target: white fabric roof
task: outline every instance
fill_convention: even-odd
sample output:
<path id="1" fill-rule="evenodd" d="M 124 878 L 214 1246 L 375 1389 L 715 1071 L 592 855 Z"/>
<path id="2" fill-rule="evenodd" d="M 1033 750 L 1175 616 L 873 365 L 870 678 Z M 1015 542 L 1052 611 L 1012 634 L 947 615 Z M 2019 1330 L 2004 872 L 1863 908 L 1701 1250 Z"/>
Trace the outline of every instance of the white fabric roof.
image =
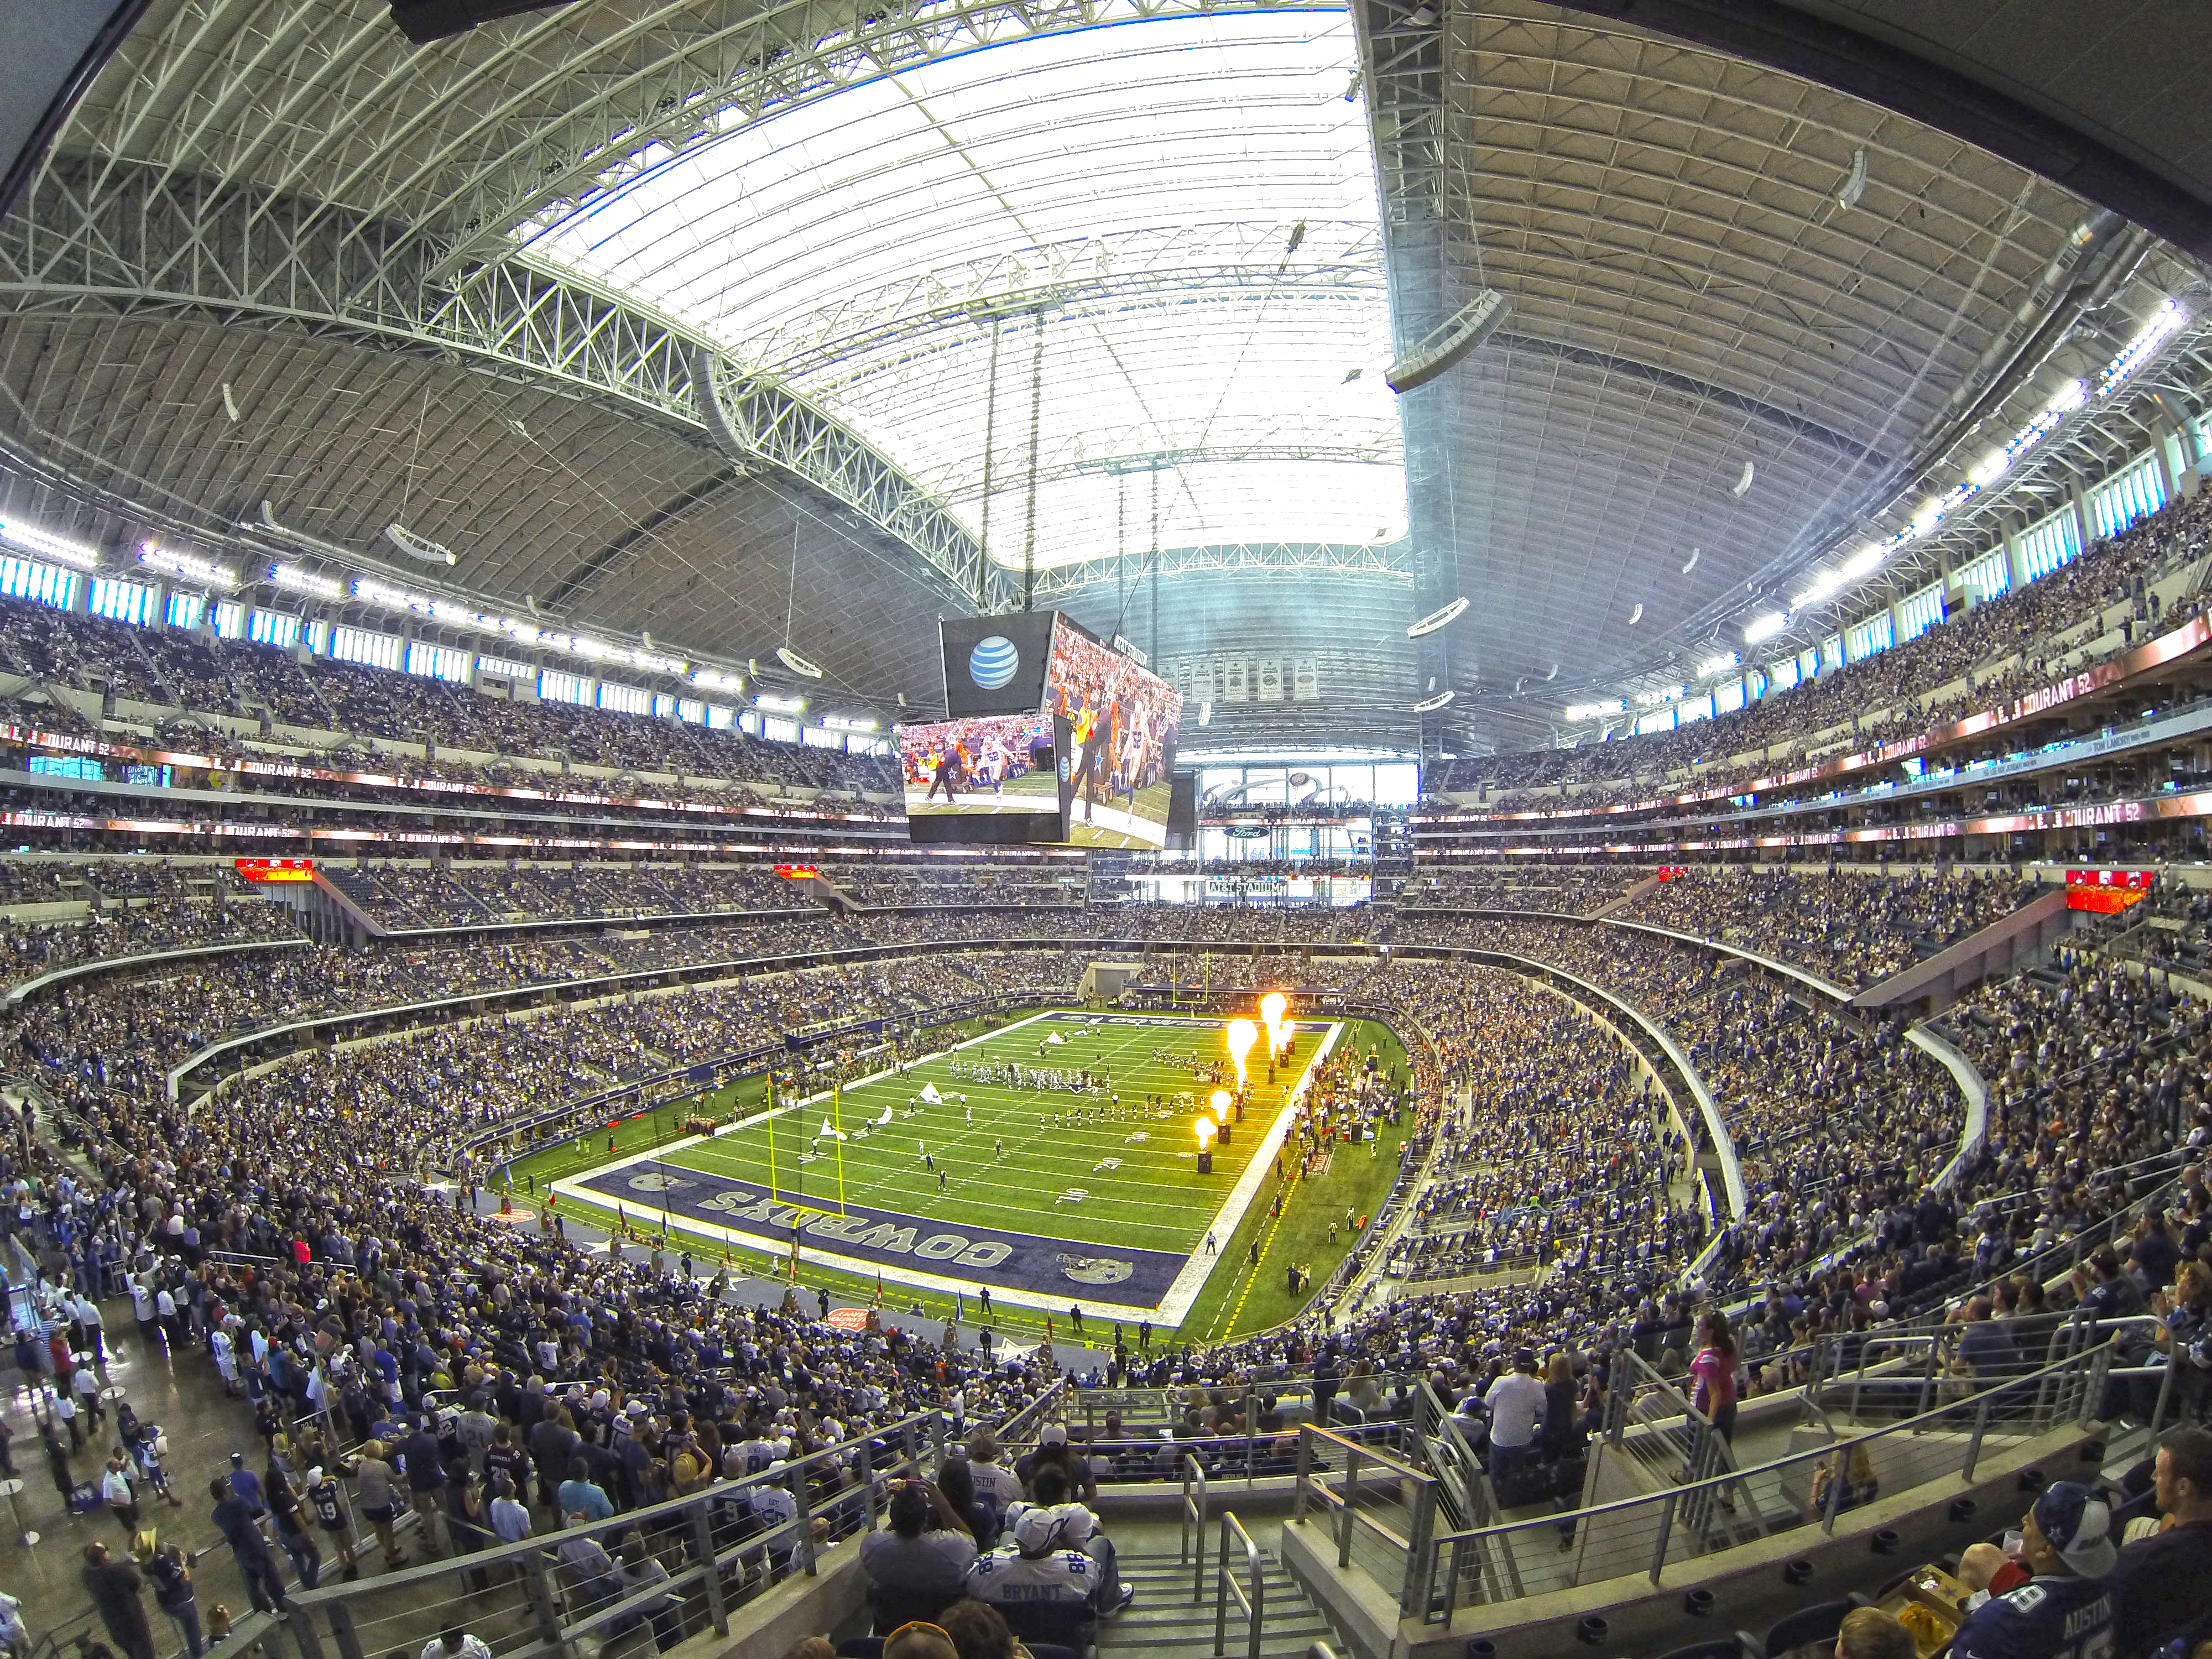
<path id="1" fill-rule="evenodd" d="M 1152 457 L 1166 457 L 1159 478 L 1160 545 L 1273 541 L 1358 543 L 1404 533 L 1406 495 L 1396 410 L 1379 373 L 1390 350 L 1374 178 L 1362 106 L 1345 98 L 1355 52 L 1344 14 L 1275 12 L 1150 21 L 978 50 L 781 110 L 691 149 L 564 217 L 521 232 L 536 255 L 579 270 L 700 328 L 847 421 L 981 532 L 988 428 L 991 555 L 1018 566 L 1025 544 L 1032 370 L 1037 376 L 1038 566 L 1150 545 Z M 992 305 L 1000 318 L 994 402 Z"/>

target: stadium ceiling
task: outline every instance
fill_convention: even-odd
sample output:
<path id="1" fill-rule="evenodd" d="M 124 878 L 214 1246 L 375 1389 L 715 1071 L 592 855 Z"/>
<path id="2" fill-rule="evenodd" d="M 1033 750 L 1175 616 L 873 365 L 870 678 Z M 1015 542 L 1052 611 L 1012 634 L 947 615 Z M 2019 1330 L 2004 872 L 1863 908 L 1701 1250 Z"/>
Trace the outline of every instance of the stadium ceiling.
<path id="1" fill-rule="evenodd" d="M 158 0 L 74 111 L 0 237 L 0 420 L 9 498 L 118 534 L 132 507 L 213 538 L 269 497 L 286 521 L 366 550 L 391 518 L 459 551 L 463 584 L 697 648 L 765 656 L 786 634 L 860 696 L 926 690 L 928 617 L 1017 599 L 1024 557 L 1075 593 L 1158 547 L 1177 623 L 1217 608 L 1236 641 L 1255 559 L 1296 572 L 1327 639 L 1329 584 L 1371 583 L 1411 618 L 1450 592 L 1476 602 L 1421 658 L 1381 653 L 1348 705 L 1403 708 L 1437 674 L 1462 692 L 1439 732 L 1462 741 L 1540 741 L 1574 688 L 1662 670 L 1905 492 L 1971 428 L 2047 392 L 2051 340 L 2124 341 L 2161 296 L 2202 293 L 2193 262 L 2128 225 L 2100 229 L 2075 283 L 2071 238 L 2129 179 L 2164 181 L 2131 210 L 2179 237 L 2211 167 L 2174 86 L 2199 44 L 2179 39 L 2133 116 L 2110 75 L 2031 86 L 2016 64 L 2004 95 L 2102 148 L 2042 161 L 1899 80 L 1854 84 L 1838 27 L 1965 77 L 1992 38 L 1905 40 L 1902 4 L 1820 7 L 1827 60 L 1781 53 L 1811 6 L 1484 3 L 1245 10 L 1192 0 L 1060 0 L 854 9 L 814 3 L 583 3 L 413 49 L 377 0 Z M 1500 337 L 1395 410 L 1377 384 L 1389 348 L 1486 284 L 1514 304 Z M 1705 13 L 1765 19 L 1762 40 L 1700 37 Z M 1228 571 L 1196 549 L 1261 549 Z"/>

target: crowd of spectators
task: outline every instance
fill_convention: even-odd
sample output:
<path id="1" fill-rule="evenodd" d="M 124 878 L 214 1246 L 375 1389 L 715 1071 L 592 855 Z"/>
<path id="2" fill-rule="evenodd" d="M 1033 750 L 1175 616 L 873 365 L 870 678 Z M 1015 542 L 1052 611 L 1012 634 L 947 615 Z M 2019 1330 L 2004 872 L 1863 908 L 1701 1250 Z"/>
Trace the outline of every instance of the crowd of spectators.
<path id="1" fill-rule="evenodd" d="M 1854 989 L 1869 986 L 1969 937 L 1998 921 L 2033 893 L 2009 875 L 1918 873 L 1896 877 L 1832 870 L 1747 868 L 1710 865 L 1688 868 L 1644 893 L 1622 913 L 1626 919 L 1667 927 L 1771 955 Z"/>
<path id="2" fill-rule="evenodd" d="M 522 697 L 495 696 L 436 679 L 239 641 L 222 641 L 204 629 L 145 629 L 12 599 L 0 599 L 0 672 L 145 707 L 159 720 L 172 712 L 212 714 L 258 724 L 264 714 L 276 724 L 307 732 L 414 744 L 489 757 L 528 756 L 609 768 L 878 793 L 896 793 L 896 770 L 889 759 L 755 738 L 738 730 Z M 40 724 L 85 730 L 86 717 L 64 701 L 48 697 L 31 708 Z"/>
<path id="3" fill-rule="evenodd" d="M 1036 1395 L 1045 1371 L 945 1355 L 875 1331 L 843 1334 L 784 1310 L 730 1308 L 688 1275 L 575 1250 L 559 1237 L 501 1225 L 424 1183 L 477 1172 L 526 1139 L 566 1132 L 574 1101 L 862 1015 L 890 1020 L 982 995 L 1066 994 L 1086 960 L 1085 937 L 1176 940 L 1150 964 L 1172 981 L 1217 989 L 1280 982 L 1283 962 L 1204 945 L 1359 938 L 1476 945 L 1540 959 L 1614 991 L 1669 1028 L 1708 1086 L 1743 1164 L 1747 1213 L 1711 1216 L 1674 1120 L 1619 1040 L 1571 1006 L 1498 969 L 1398 957 L 1298 960 L 1298 985 L 1393 1011 L 1413 1049 L 1419 1118 L 1407 1164 L 1430 1171 L 1390 1267 L 1415 1293 L 1342 1323 L 1323 1304 L 1281 1330 L 1185 1356 L 1176 1378 L 1267 1380 L 1311 1364 L 1425 1372 L 1452 1401 L 1485 1393 L 1535 1354 L 1582 1417 L 1603 1394 L 1609 1352 L 1625 1345 L 1676 1363 L 1698 1305 L 1747 1298 L 1741 1339 L 1753 1389 L 1790 1386 L 1818 1338 L 1871 1333 L 1966 1279 L 2004 1274 L 2035 1250 L 2106 1221 L 2212 1140 L 2212 1024 L 2187 997 L 2086 956 L 1978 990 L 1947 1022 L 1990 1084 L 1988 1139 L 1941 1192 L 1934 1176 L 1959 1152 L 1963 1105 L 1950 1077 L 1888 1026 L 1863 1024 L 1804 988 L 1699 945 L 1587 921 L 1123 905 L 1038 917 L 957 911 L 739 921 L 632 936 L 294 951 L 86 981 L 15 1010 L 0 1032 L 45 1079 L 40 1091 L 100 1177 L 66 1182 L 51 1146 L 21 1126 L 6 1140 L 7 1214 L 58 1276 L 167 1294 L 179 1320 L 247 1390 L 310 1417 L 303 1455 L 337 1457 L 337 1440 L 395 1449 L 428 1390 L 480 1394 L 486 1429 L 556 1421 L 623 1461 L 600 1418 L 632 1402 L 651 1457 L 599 1480 L 619 1508 L 670 1492 L 678 1458 L 742 1473 L 750 1447 L 841 1447 L 910 1410 L 944 1404 L 984 1422 Z M 299 1013 L 656 963 L 893 938 L 943 944 L 1027 935 L 1055 949 L 946 950 L 788 972 L 755 969 L 698 989 L 452 1024 L 350 1048 L 301 1054 L 223 1087 L 221 1109 L 185 1113 L 165 1099 L 164 1070 L 214 1035 Z M 1745 939 L 1818 967 L 1837 909 L 1856 918 L 1875 953 L 1973 924 L 2004 889 L 1797 873 L 1662 887 L 1669 926 Z M 2179 1192 L 2049 1304 L 2099 1305 L 2118 1273 L 2148 1292 L 2206 1242 L 2212 1211 L 2201 1164 Z M 467 1476 L 499 1474 L 472 1446 L 440 1457 L 464 1498 L 423 1535 L 463 1538 Z M 852 1525 L 851 1481 L 834 1462 L 813 1506 L 840 1532 Z M 1367 1087 L 1350 1065 L 1332 1079 L 1328 1111 L 1358 1112 Z M 569 1519 L 553 1481 L 538 1490 L 533 1527 Z M 580 1395 L 532 1389 L 531 1374 L 581 1380 Z M 210 1251 L 274 1259 L 249 1277 Z M 1423 1294 L 1422 1283 L 1449 1276 L 1473 1286 Z"/>
<path id="4" fill-rule="evenodd" d="M 1670 1133 L 1665 1111 L 1619 1041 L 1565 1000 L 1531 993 L 1525 981 L 1498 970 L 1477 967 L 1460 975 L 1457 1016 L 1485 1033 L 1455 1079 L 1465 1093 L 1443 1114 L 1431 1176 L 1415 1200 L 1419 1219 L 1392 1253 L 1391 1272 L 1410 1280 L 1520 1268 L 1606 1274 L 1685 1267 L 1704 1239 L 1706 1225 L 1679 1182 L 1690 1151 Z"/>
<path id="5" fill-rule="evenodd" d="M 1945 708 L 1991 707 L 2066 672 L 2069 646 L 2097 646 L 2096 658 L 2119 653 L 2169 618 L 2150 586 L 2204 556 L 2212 532 L 2212 498 L 2201 495 L 2173 505 L 2032 583 L 1960 612 L 1909 641 L 1752 702 L 1741 709 L 1668 732 L 1584 746 L 1464 759 L 1431 787 L 1453 791 L 1592 784 L 1615 786 L 1589 804 L 1654 797 L 1671 773 L 1735 756 L 1756 753 L 1747 779 L 1838 734 L 1848 740 L 1918 728 Z M 1504 809 L 1545 805 L 1546 797 L 1506 795 L 1497 803 Z"/>
<path id="6" fill-rule="evenodd" d="M 298 921 L 288 906 L 255 899 L 151 899 L 90 908 L 80 919 L 23 922 L 0 916 L 0 971 L 10 983 L 78 963 L 210 945 L 264 942 L 299 938 Z"/>
<path id="7" fill-rule="evenodd" d="M 1396 904 L 1401 910 L 1421 908 L 1522 910 L 1588 915 L 1623 897 L 1644 872 L 1544 863 L 1486 868 L 1444 868 L 1427 870 L 1408 879 L 1400 889 Z"/>

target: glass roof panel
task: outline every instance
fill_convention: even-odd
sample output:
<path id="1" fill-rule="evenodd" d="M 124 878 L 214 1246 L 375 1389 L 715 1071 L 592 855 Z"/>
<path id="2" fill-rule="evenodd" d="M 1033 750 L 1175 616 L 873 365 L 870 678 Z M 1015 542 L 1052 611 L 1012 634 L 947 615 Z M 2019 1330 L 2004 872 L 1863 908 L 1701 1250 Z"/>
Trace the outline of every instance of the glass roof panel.
<path id="1" fill-rule="evenodd" d="M 951 58 L 780 111 L 694 147 L 552 225 L 520 232 L 536 253 L 624 289 L 713 336 L 739 362 L 780 378 L 861 432 L 981 534 L 988 477 L 988 551 L 1008 565 L 1024 561 L 1034 404 L 1039 566 L 1149 546 L 1155 470 L 1163 547 L 1245 541 L 1362 542 L 1404 533 L 1404 483 L 1397 411 L 1380 374 L 1390 344 L 1373 171 L 1361 106 L 1345 98 L 1355 46 L 1344 13 L 1303 10 L 1163 19 L 1022 41 Z"/>

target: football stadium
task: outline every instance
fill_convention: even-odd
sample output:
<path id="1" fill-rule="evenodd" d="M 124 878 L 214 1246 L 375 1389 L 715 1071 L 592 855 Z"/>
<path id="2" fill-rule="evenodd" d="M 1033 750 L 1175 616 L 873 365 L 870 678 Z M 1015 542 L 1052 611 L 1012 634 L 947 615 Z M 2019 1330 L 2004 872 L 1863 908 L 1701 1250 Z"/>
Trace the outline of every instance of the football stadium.
<path id="1" fill-rule="evenodd" d="M 9 8 L 0 55 L 0 854 L 1 1650 L 14 1659 L 2212 1659 L 2212 10 L 2178 0 L 49 0 Z"/>

